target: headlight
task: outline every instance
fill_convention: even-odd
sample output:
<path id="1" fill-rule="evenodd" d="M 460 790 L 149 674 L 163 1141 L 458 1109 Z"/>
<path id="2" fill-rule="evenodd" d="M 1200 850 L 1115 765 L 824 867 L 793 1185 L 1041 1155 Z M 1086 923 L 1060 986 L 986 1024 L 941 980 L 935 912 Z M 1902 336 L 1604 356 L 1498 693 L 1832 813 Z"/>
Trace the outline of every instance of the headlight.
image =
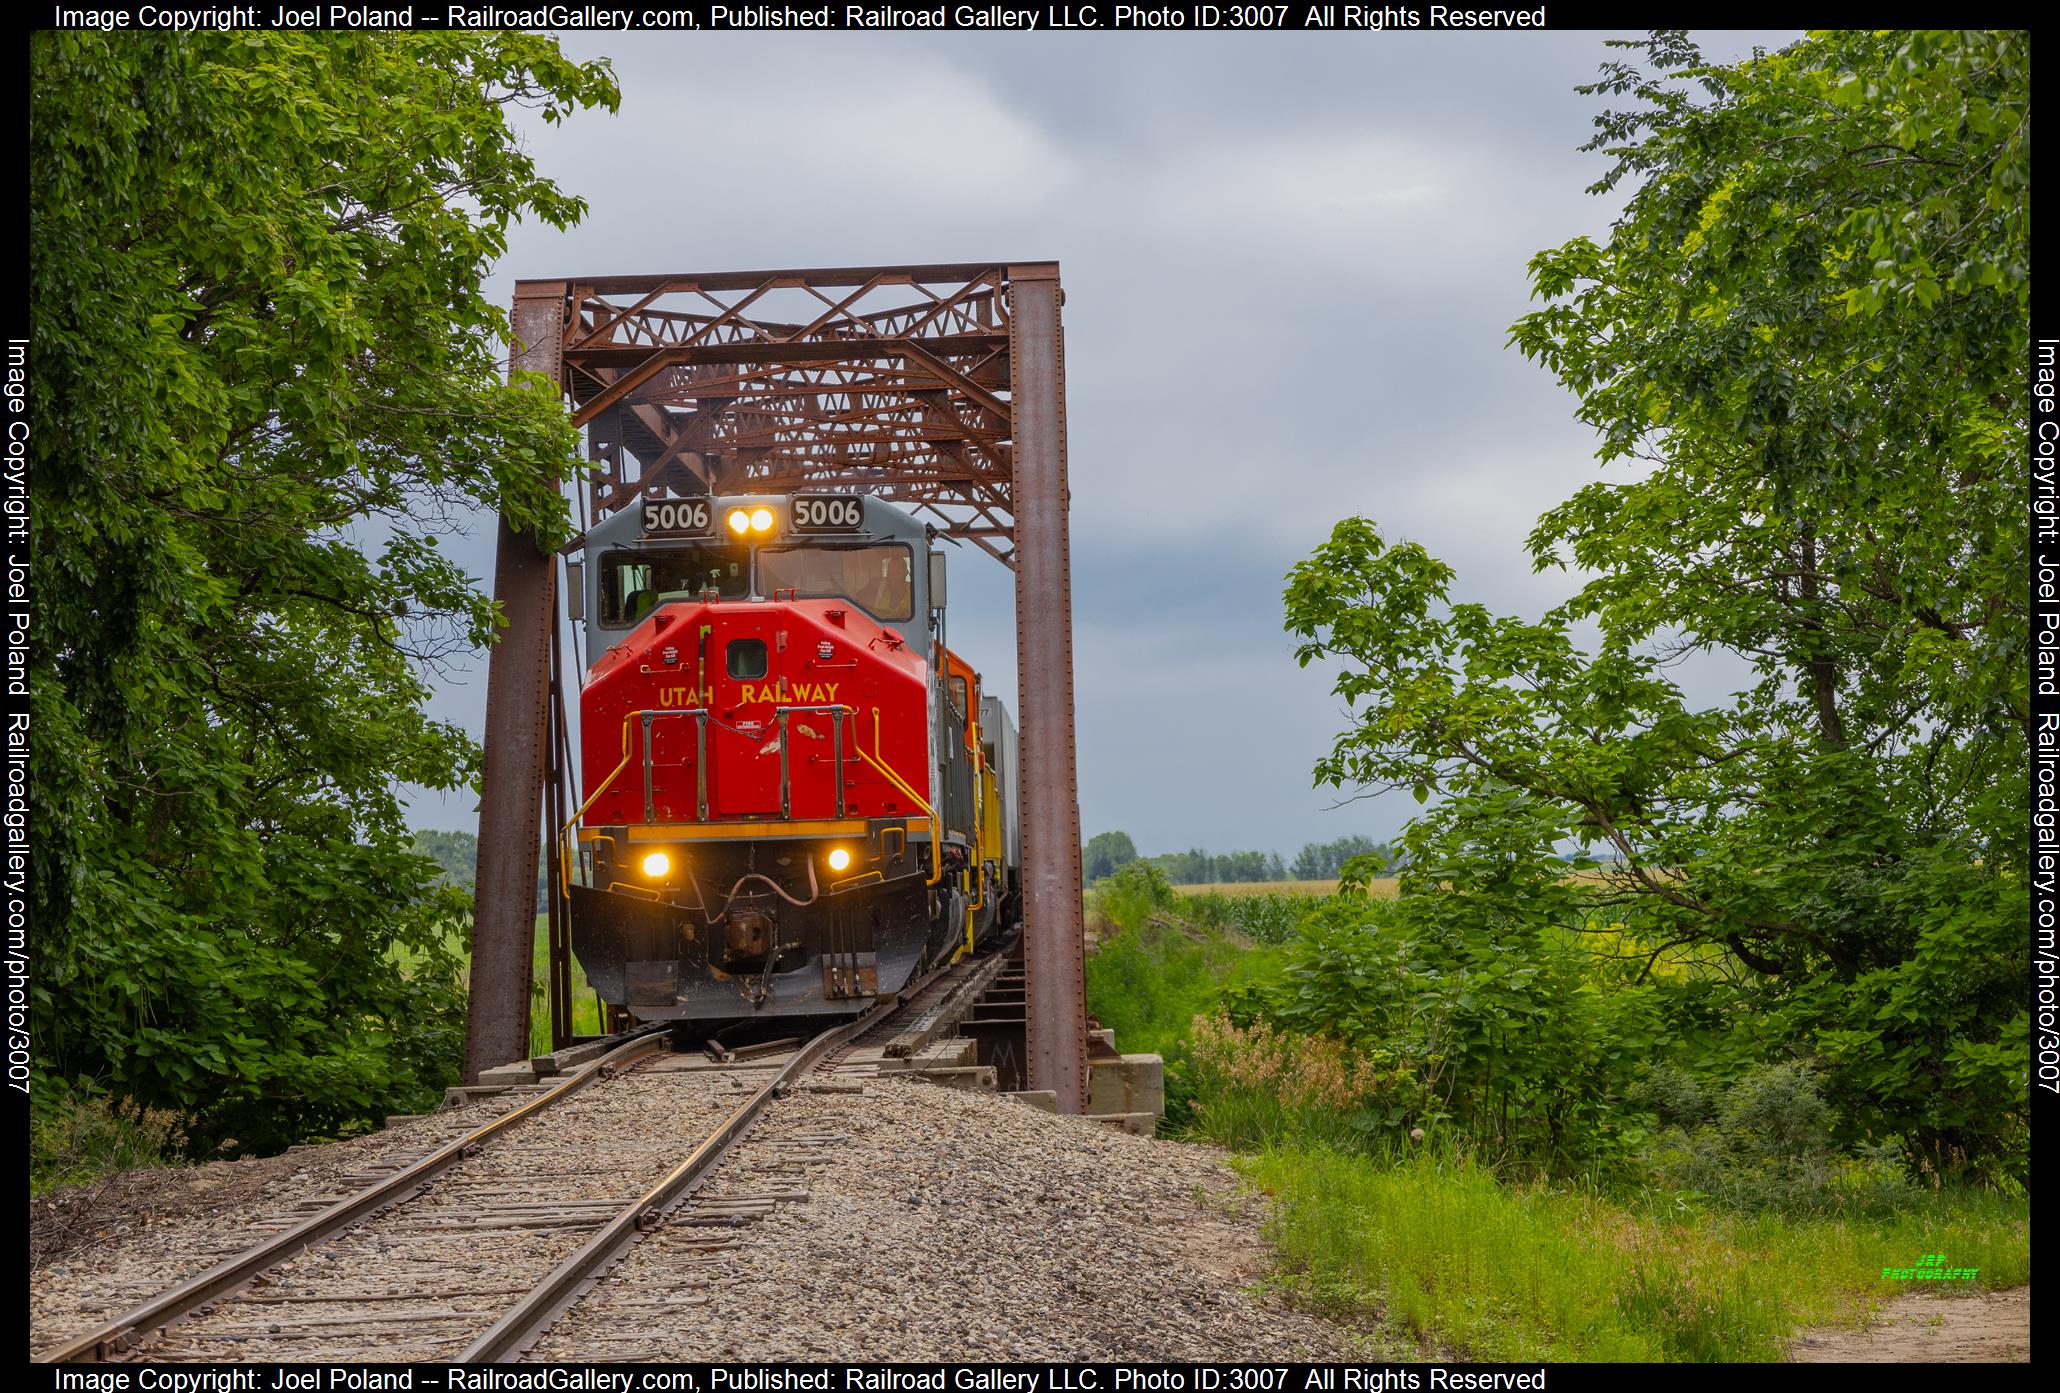
<path id="1" fill-rule="evenodd" d="M 769 532 L 773 525 L 773 515 L 769 509 L 761 507 L 751 511 L 749 518 L 749 526 L 753 532 L 762 533 Z"/>
<path id="2" fill-rule="evenodd" d="M 827 864 L 832 871 L 844 871 L 851 863 L 851 854 L 847 849 L 840 847 L 831 849 L 826 858 Z"/>
<path id="3" fill-rule="evenodd" d="M 662 851 L 654 851 L 643 857 L 642 866 L 644 874 L 651 879 L 661 879 L 669 873 L 672 864 L 670 856 Z"/>
<path id="4" fill-rule="evenodd" d="M 727 524 L 732 531 L 741 536 L 750 530 L 752 523 L 751 515 L 747 510 L 739 508 L 730 511 L 727 515 Z"/>

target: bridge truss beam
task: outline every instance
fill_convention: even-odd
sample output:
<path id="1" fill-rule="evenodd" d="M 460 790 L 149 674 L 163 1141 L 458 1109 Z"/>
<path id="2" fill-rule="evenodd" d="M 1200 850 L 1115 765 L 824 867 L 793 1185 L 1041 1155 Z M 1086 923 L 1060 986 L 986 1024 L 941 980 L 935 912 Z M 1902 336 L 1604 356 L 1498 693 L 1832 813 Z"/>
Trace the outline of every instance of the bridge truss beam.
<path id="1" fill-rule="evenodd" d="M 939 534 L 979 547 L 1015 572 L 1030 1088 L 1055 1090 L 1061 1111 L 1083 1111 L 1087 1088 L 1067 507 L 1062 296 L 1056 262 L 919 265 L 521 281 L 515 291 L 511 371 L 537 371 L 558 385 L 585 431 L 590 472 L 580 501 L 583 527 L 645 497 L 822 490 L 876 494 L 929 519 Z M 554 574 L 531 540 L 503 527 L 497 587 L 510 627 L 491 655 L 468 1075 L 526 1052 L 506 1045 L 526 1029 L 534 902 L 514 888 L 535 886 L 549 682 L 537 654 L 550 649 Z"/>

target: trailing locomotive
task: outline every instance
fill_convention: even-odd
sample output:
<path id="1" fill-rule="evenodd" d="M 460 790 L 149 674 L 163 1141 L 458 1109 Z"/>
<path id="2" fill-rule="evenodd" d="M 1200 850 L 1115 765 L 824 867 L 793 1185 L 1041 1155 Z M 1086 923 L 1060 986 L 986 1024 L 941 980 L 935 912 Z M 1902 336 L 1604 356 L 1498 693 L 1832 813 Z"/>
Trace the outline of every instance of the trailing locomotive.
<path id="1" fill-rule="evenodd" d="M 583 803 L 560 836 L 575 952 L 599 997 L 642 1021 L 853 1013 L 1020 918 L 1015 732 L 1007 711 L 944 641 L 945 571 L 923 523 L 871 496 L 653 498 L 605 518 L 588 533 L 571 595 L 588 665 L 579 705 Z"/>

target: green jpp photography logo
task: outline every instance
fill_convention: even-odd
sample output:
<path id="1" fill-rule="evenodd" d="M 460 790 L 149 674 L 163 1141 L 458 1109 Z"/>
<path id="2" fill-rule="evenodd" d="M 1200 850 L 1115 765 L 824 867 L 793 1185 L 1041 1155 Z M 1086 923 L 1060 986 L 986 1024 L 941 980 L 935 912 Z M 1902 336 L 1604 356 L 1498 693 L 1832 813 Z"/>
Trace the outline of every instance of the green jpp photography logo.
<path id="1" fill-rule="evenodd" d="M 1933 1280 L 1973 1280 L 1978 1272 L 1978 1268 L 1965 1268 L 1947 1267 L 1945 1255 L 1923 1255 L 1910 1267 L 1883 1267 L 1882 1279 L 1900 1281 Z"/>

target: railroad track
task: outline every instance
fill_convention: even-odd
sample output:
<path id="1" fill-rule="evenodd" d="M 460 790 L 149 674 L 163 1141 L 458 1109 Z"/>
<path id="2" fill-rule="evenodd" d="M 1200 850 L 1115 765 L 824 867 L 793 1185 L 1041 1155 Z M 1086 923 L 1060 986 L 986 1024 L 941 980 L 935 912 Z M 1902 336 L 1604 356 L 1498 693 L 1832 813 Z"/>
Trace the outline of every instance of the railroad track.
<path id="1" fill-rule="evenodd" d="M 287 1215 L 273 1235 L 126 1312 L 34 1356 L 38 1363 L 87 1362 L 138 1356 L 160 1361 L 360 1359 L 487 1362 L 517 1359 L 648 1233 L 661 1229 L 772 1102 L 810 1072 L 950 982 L 943 968 L 861 1015 L 810 1038 L 782 1065 L 742 1056 L 727 1063 L 671 1055 L 664 1032 L 633 1038 L 519 1107 L 310 1213 Z M 786 1192 L 732 1195 L 696 1208 L 682 1221 L 694 1227 L 735 1227 L 765 1214 Z M 836 1138 L 819 1137 L 796 1164 L 824 1157 Z M 548 1110 L 554 1126 L 525 1126 Z"/>

